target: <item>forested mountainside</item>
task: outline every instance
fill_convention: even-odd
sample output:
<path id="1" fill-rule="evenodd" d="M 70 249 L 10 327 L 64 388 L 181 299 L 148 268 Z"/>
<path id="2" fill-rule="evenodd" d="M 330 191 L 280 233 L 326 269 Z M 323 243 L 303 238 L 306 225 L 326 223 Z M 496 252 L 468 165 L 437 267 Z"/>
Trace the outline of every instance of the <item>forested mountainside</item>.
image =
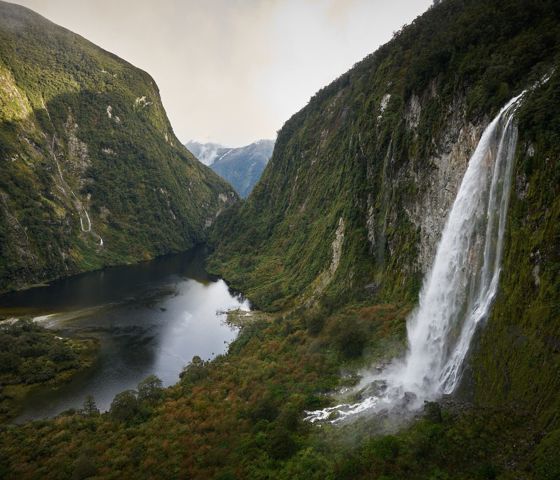
<path id="1" fill-rule="evenodd" d="M 223 217 L 219 230 L 222 241 L 214 257 L 213 267 L 262 308 L 273 311 L 303 304 L 310 308 L 333 308 L 352 300 L 375 303 L 415 302 L 423 275 L 429 267 L 447 215 L 471 155 L 485 126 L 510 98 L 529 88 L 517 115 L 519 136 L 499 295 L 472 359 L 476 395 L 492 404 L 496 399 L 523 402 L 541 407 L 547 421 L 559 421 L 554 413 L 560 407 L 558 367 L 559 311 L 559 145 L 560 33 L 558 26 L 560 6 L 557 1 L 503 0 L 483 2 L 476 0 L 446 0 L 399 32 L 394 39 L 314 96 L 306 107 L 291 118 L 280 131 L 271 161 L 247 202 Z"/>
<path id="2" fill-rule="evenodd" d="M 0 476 L 19 479 L 112 478 L 278 479 L 549 480 L 560 478 L 560 407 L 559 234 L 560 72 L 560 4 L 552 0 L 444 0 L 395 35 L 394 39 L 321 91 L 282 127 L 265 173 L 246 202 L 227 209 L 214 224 L 211 236 L 216 248 L 211 265 L 262 310 L 249 315 L 230 315 L 230 321 L 241 323 L 241 332 L 226 354 L 209 363 L 196 357 L 186 366 L 177 385 L 149 396 L 128 391 L 117 399 L 110 412 L 100 415 L 92 408 L 67 412 L 54 420 L 0 427 Z M 403 351 L 406 318 L 416 304 L 423 275 L 430 267 L 443 226 L 470 158 L 486 126 L 509 100 L 527 89 L 514 116 L 518 137 L 498 293 L 489 317 L 476 334 L 459 394 L 426 404 L 409 425 L 394 425 L 392 417 L 382 414 L 335 426 L 326 422 L 318 426 L 304 420 L 306 412 L 334 404 L 333 391 L 357 384 L 357 372 L 380 365 Z"/>
<path id="3" fill-rule="evenodd" d="M 25 8 L 0 1 L 0 291 L 18 287 L 112 264 L 139 261 L 172 251 L 184 250 L 206 239 L 206 229 L 225 205 L 237 198 L 230 187 L 209 169 L 199 164 L 175 137 L 162 105 L 156 84 L 148 74 Z"/>
<path id="4" fill-rule="evenodd" d="M 296 298 L 321 296 L 336 299 L 351 296 L 382 300 L 415 298 L 422 275 L 429 265 L 448 210 L 482 130 L 508 100 L 546 75 L 553 76 L 547 84 L 531 93 L 520 113 L 520 145 L 529 148 L 530 158 L 520 148 L 517 169 L 518 191 L 528 192 L 538 170 L 535 166 L 544 148 L 554 148 L 554 108 L 546 106 L 554 104 L 558 57 L 558 2 L 450 0 L 434 8 L 397 34 L 394 39 L 314 96 L 306 107 L 292 117 L 282 128 L 271 160 L 249 200 L 219 226 L 220 237 L 228 239 L 217 251 L 215 266 L 264 309 L 276 309 L 294 303 Z M 333 259 L 333 243 L 338 237 L 343 242 L 340 258 Z M 555 165 L 544 165 L 556 176 Z M 547 183 L 537 189 L 554 188 L 554 184 Z M 331 264 L 337 268 L 327 276 Z"/>
<path id="5" fill-rule="evenodd" d="M 516 115 L 519 135 L 499 292 L 486 325 L 479 333 L 469 360 L 469 374 L 464 378 L 463 393 L 479 405 L 514 405 L 537 413 L 539 428 L 558 429 L 560 401 L 558 342 L 560 338 L 559 146 L 560 38 L 558 2 L 522 0 L 446 0 L 397 33 L 392 40 L 314 96 L 306 107 L 291 118 L 279 133 L 271 162 L 246 203 L 229 211 L 218 228 L 221 240 L 211 265 L 263 309 L 274 311 L 304 306 L 305 314 L 313 322 L 346 304 L 415 304 L 423 276 L 429 268 L 445 221 L 468 163 L 484 128 L 509 99 L 528 89 Z"/>
<path id="6" fill-rule="evenodd" d="M 275 142 L 271 140 L 260 140 L 246 146 L 237 148 L 230 148 L 211 143 L 188 142 L 186 146 L 200 161 L 208 166 L 219 175 L 231 184 L 242 198 L 246 198 L 250 193 L 261 176 L 272 154 Z"/>

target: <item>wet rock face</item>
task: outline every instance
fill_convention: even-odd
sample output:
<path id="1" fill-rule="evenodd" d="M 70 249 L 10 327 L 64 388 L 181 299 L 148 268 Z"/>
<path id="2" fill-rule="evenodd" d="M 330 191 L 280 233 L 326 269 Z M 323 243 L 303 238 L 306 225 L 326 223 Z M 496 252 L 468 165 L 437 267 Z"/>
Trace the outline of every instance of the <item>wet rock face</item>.
<path id="1" fill-rule="evenodd" d="M 468 161 L 476 146 L 483 129 L 482 125 L 463 124 L 460 119 L 453 119 L 440 145 L 441 154 L 431 157 L 429 161 L 431 168 L 425 175 L 419 175 L 416 179 L 420 187 L 420 193 L 414 200 L 408 212 L 410 220 L 420 231 L 417 264 L 422 273 L 426 272 L 432 262 L 447 216 L 455 198 L 462 179 L 468 165 Z"/>
<path id="2" fill-rule="evenodd" d="M 416 129 L 419 125 L 422 108 L 419 97 L 417 95 L 413 94 L 410 99 L 405 116 L 407 127 L 411 129 Z"/>
<path id="3" fill-rule="evenodd" d="M 368 397 L 379 397 L 387 391 L 387 385 L 386 381 L 381 379 L 382 380 L 376 380 L 372 382 L 362 389 L 358 394 L 358 399 L 362 400 Z"/>
<path id="4" fill-rule="evenodd" d="M 474 125 L 466 122 L 464 118 L 465 109 L 461 99 L 455 99 L 450 108 L 451 114 L 446 126 L 439 139 L 434 139 L 438 144 L 438 154 L 432 156 L 429 160 L 430 170 L 423 177 L 418 179 L 421 186 L 421 193 L 410 209 L 410 220 L 420 231 L 417 264 L 422 273 L 426 273 L 434 257 L 436 248 L 448 213 L 456 196 L 461 181 L 468 165 L 468 161 L 476 146 L 483 130 L 483 125 Z"/>
<path id="5" fill-rule="evenodd" d="M 342 253 L 342 249 L 344 238 L 344 230 L 345 226 L 344 221 L 342 217 L 340 217 L 337 229 L 335 233 L 335 238 L 332 244 L 332 259 L 331 264 L 329 270 L 331 275 L 335 274 L 339 264 L 341 257 Z"/>
<path id="6" fill-rule="evenodd" d="M 85 184 L 85 180 L 83 177 L 87 169 L 91 164 L 88 152 L 88 145 L 79 139 L 78 135 L 79 127 L 74 118 L 71 111 L 69 111 L 67 120 L 64 126 L 67 140 L 67 154 L 64 158 L 67 170 L 71 173 L 76 176 L 81 187 Z"/>
<path id="7" fill-rule="evenodd" d="M 405 267 L 411 271 L 416 270 L 425 275 L 433 259 L 449 211 L 455 198 L 471 155 L 474 151 L 487 122 L 483 121 L 476 125 L 467 121 L 463 99 L 458 98 L 448 108 L 443 129 L 437 136 L 431 139 L 435 152 L 426 159 L 412 158 L 399 169 L 390 173 L 396 161 L 393 146 L 389 145 L 385 157 L 383 193 L 376 195 L 369 192 L 366 202 L 366 213 L 365 224 L 371 254 L 375 255 L 382 246 L 378 243 L 384 238 L 386 232 L 392 229 L 405 216 L 419 233 L 415 247 L 417 253 L 416 260 Z M 424 105 L 437 96 L 437 87 L 433 81 L 421 97 L 412 94 L 405 108 L 405 123 L 415 143 L 422 132 L 422 113 L 425 109 Z M 380 218 L 375 206 L 381 197 L 384 204 L 394 203 L 396 194 L 403 197 L 403 210 L 390 209 Z M 392 239 L 387 239 L 389 253 L 393 255 L 401 250 L 401 239 Z M 399 194 L 411 186 L 414 188 L 414 194 L 407 195 Z"/>

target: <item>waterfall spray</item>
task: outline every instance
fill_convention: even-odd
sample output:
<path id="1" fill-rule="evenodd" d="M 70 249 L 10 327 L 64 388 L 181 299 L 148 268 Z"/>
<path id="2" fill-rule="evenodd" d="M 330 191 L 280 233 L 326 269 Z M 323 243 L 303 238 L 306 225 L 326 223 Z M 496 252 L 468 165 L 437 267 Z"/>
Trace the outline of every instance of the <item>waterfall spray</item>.
<path id="1" fill-rule="evenodd" d="M 363 380 L 359 387 L 373 392 L 357 403 L 340 405 L 308 413 L 307 419 L 312 422 L 332 418 L 337 422 L 360 413 L 393 408 L 398 405 L 411 409 L 420 408 L 425 400 L 432 400 L 454 391 L 460 381 L 464 363 L 477 327 L 487 316 L 498 287 L 508 206 L 517 136 L 514 115 L 524 92 L 508 103 L 486 128 L 473 154 L 446 222 L 433 264 L 424 281 L 417 309 L 412 313 L 407 322 L 408 350 L 404 359 L 395 360 L 380 373 L 368 379 L 367 386 Z"/>

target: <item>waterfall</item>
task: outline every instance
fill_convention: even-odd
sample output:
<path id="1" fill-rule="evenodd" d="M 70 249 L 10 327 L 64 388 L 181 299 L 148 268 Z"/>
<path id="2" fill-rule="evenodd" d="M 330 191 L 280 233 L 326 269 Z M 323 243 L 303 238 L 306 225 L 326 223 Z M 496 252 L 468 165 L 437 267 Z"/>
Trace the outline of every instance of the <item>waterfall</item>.
<path id="1" fill-rule="evenodd" d="M 380 373 L 361 381 L 362 401 L 351 404 L 347 403 L 308 413 L 307 419 L 312 422 L 332 418 L 336 422 L 365 411 L 377 411 L 398 406 L 414 409 L 423 405 L 424 400 L 432 400 L 454 391 L 460 381 L 464 363 L 477 327 L 486 317 L 497 291 L 503 251 L 503 245 L 517 136 L 514 113 L 524 92 L 506 104 L 485 130 L 471 158 L 445 225 L 432 266 L 424 281 L 417 308 L 410 316 L 407 322 L 408 350 L 404 359 L 395 360 Z"/>

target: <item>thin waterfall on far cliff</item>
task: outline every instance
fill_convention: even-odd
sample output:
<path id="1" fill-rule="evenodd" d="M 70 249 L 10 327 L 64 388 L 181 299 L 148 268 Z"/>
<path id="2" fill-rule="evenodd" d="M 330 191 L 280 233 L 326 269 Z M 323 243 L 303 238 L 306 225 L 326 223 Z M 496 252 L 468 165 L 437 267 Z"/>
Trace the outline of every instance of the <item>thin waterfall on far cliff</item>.
<path id="1" fill-rule="evenodd" d="M 365 375 L 360 385 L 361 400 L 356 403 L 347 403 L 308 413 L 307 419 L 312 422 L 329 419 L 337 422 L 361 413 L 397 407 L 411 409 L 422 407 L 424 400 L 432 400 L 454 391 L 460 381 L 464 363 L 477 327 L 487 316 L 498 287 L 517 136 L 514 115 L 524 92 L 509 102 L 486 128 L 471 159 L 446 222 L 432 266 L 424 281 L 417 308 L 410 316 L 407 323 L 408 349 L 405 358 L 395 360 L 380 373 L 371 376 Z"/>

